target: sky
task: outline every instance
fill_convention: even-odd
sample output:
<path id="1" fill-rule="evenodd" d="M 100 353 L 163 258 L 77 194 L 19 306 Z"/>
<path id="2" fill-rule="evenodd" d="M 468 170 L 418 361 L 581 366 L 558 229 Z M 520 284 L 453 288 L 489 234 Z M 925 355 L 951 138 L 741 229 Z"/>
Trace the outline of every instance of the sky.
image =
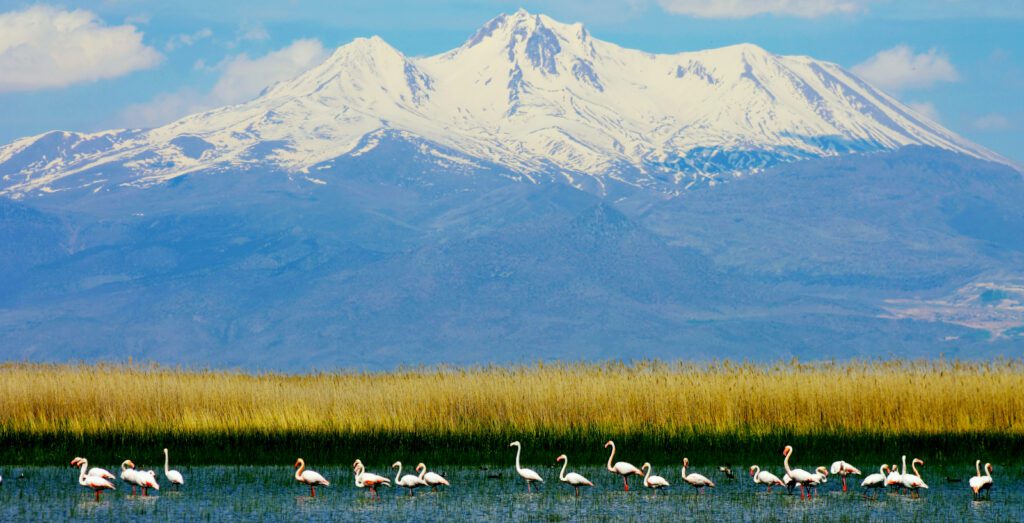
<path id="1" fill-rule="evenodd" d="M 1024 0 L 561 0 L 557 1 L 445 0 L 395 0 L 351 1 L 303 0 L 227 2 L 190 0 L 89 0 L 46 3 L 0 0 L 0 143 L 55 129 L 87 132 L 113 128 L 158 126 L 190 113 L 252 98 L 265 86 L 301 73 L 356 37 L 378 35 L 409 56 L 432 55 L 458 46 L 489 19 L 522 8 L 569 23 L 582 21 L 594 37 L 627 47 L 660 53 L 691 51 L 749 42 L 778 54 L 807 55 L 842 65 L 958 133 L 1024 166 Z"/>

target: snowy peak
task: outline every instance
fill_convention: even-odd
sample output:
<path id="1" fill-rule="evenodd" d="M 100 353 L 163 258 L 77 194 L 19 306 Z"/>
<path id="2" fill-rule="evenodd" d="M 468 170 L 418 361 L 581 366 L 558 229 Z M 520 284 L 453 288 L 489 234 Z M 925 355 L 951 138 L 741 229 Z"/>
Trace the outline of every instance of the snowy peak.
<path id="1" fill-rule="evenodd" d="M 206 171 L 225 172 L 259 168 L 293 172 L 329 169 L 336 159 L 364 154 L 380 143 L 379 136 L 401 137 L 429 150 L 422 158 L 450 158 L 453 153 L 473 165 L 493 165 L 536 183 L 558 180 L 582 189 L 606 192 L 620 186 L 672 195 L 699 186 L 710 185 L 779 163 L 846 154 L 894 150 L 908 146 L 930 146 L 1004 164 L 1008 161 L 929 120 L 839 66 L 804 56 L 779 56 L 750 44 L 674 54 L 654 54 L 624 48 L 593 38 L 582 24 L 568 24 L 522 10 L 490 20 L 459 47 L 432 57 L 408 57 L 378 37 L 360 38 L 339 48 L 322 63 L 292 79 L 272 85 L 253 101 L 194 114 L 162 127 L 143 131 L 113 131 L 91 135 L 53 133 L 20 140 L 0 148 L 0 193 L 14 197 L 77 190 L 104 191 L 157 184 L 185 174 Z"/>

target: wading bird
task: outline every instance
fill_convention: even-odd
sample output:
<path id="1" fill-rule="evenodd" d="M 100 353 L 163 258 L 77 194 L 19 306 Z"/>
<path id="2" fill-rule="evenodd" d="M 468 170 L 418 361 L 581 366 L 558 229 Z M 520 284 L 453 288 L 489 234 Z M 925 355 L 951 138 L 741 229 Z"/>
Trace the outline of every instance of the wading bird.
<path id="1" fill-rule="evenodd" d="M 884 463 L 880 468 L 878 473 L 874 473 L 869 475 L 861 482 L 861 488 L 875 490 L 872 499 L 876 498 L 878 490 L 883 489 L 886 485 L 886 478 L 890 467 Z M 867 497 L 866 490 L 863 496 Z"/>
<path id="2" fill-rule="evenodd" d="M 855 467 L 844 461 L 840 460 L 833 463 L 830 468 L 830 473 L 839 475 L 841 477 L 842 485 L 842 491 L 847 492 L 846 476 L 851 475 L 862 475 L 861 471 Z"/>
<path id="3" fill-rule="evenodd" d="M 668 480 L 660 476 L 651 476 L 651 463 L 645 463 L 640 468 L 645 472 L 644 477 L 644 486 L 650 489 L 654 489 L 655 492 L 668 486 Z"/>
<path id="4" fill-rule="evenodd" d="M 142 490 L 142 496 L 148 496 L 148 490 L 153 489 L 159 491 L 160 487 L 156 479 L 156 473 L 150 469 L 145 471 L 136 471 L 134 475 L 136 483 Z"/>
<path id="5" fill-rule="evenodd" d="M 901 486 L 902 482 L 902 477 L 899 471 L 899 467 L 896 463 L 890 466 L 890 471 L 886 479 L 885 485 L 893 488 L 894 491 L 898 491 Z"/>
<path id="6" fill-rule="evenodd" d="M 77 460 L 77 465 L 81 467 L 78 481 L 80 485 L 94 490 L 96 502 L 100 501 L 100 492 L 103 490 L 115 490 L 116 488 L 110 481 L 100 476 L 91 476 L 87 474 L 87 470 L 88 464 L 86 458 L 77 458 L 71 462 L 74 467 Z"/>
<path id="7" fill-rule="evenodd" d="M 787 445 L 784 449 L 783 454 L 785 458 L 784 461 L 784 469 L 786 470 L 786 474 L 801 488 L 801 499 L 806 499 L 806 489 L 805 485 L 812 479 L 811 474 L 802 469 L 792 469 L 789 464 L 790 457 L 793 452 L 793 447 Z"/>
<path id="8" fill-rule="evenodd" d="M 681 474 L 682 474 L 682 479 L 688 484 L 696 489 L 699 494 L 706 487 L 714 488 L 715 484 L 708 478 L 698 473 L 692 473 L 687 476 L 686 469 L 688 468 L 689 464 L 688 458 L 684 457 Z"/>
<path id="9" fill-rule="evenodd" d="M 355 484 L 359 488 L 368 488 L 372 498 L 379 498 L 376 488 L 379 486 L 391 486 L 390 479 L 373 473 L 369 473 L 365 471 L 365 465 L 357 458 L 353 464 Z"/>
<path id="10" fill-rule="evenodd" d="M 310 497 L 316 497 L 315 486 L 329 486 L 330 482 L 317 472 L 310 470 L 306 470 L 306 465 L 303 458 L 298 458 L 294 465 L 296 469 L 294 479 L 299 482 L 310 486 Z"/>
<path id="11" fill-rule="evenodd" d="M 719 466 L 719 470 L 727 479 L 732 480 L 736 479 L 734 473 L 731 468 L 731 465 L 727 464 L 722 466 Z"/>
<path id="12" fill-rule="evenodd" d="M 779 478 L 770 472 L 768 471 L 762 471 L 758 465 L 752 465 L 749 470 L 755 484 L 763 484 L 767 486 L 767 492 L 771 493 L 771 489 L 773 485 L 785 486 L 784 482 Z"/>
<path id="13" fill-rule="evenodd" d="M 593 483 L 583 476 L 577 473 L 573 472 L 566 474 L 567 462 L 567 456 L 563 454 L 556 458 L 556 463 L 562 461 L 563 463 L 561 471 L 559 475 L 559 480 L 574 487 L 577 498 L 580 494 L 580 486 L 586 486 L 593 487 Z"/>
<path id="14" fill-rule="evenodd" d="M 616 449 L 614 442 L 610 440 L 603 446 L 606 448 L 611 447 L 611 453 L 608 460 L 607 470 L 622 477 L 625 491 L 629 491 L 629 487 L 627 479 L 629 475 L 634 475 L 643 476 L 644 474 L 641 470 L 629 463 L 621 461 L 612 464 Z"/>
<path id="15" fill-rule="evenodd" d="M 175 486 L 175 489 L 184 484 L 184 479 L 182 474 L 178 471 L 169 469 L 169 458 L 168 449 L 164 447 L 163 451 L 165 455 L 165 460 L 164 473 L 165 477 L 171 484 Z"/>
<path id="16" fill-rule="evenodd" d="M 976 500 L 980 499 L 980 495 L 983 491 L 987 494 L 989 499 L 990 499 L 991 488 L 993 484 L 993 479 L 991 475 L 992 467 L 990 463 L 985 463 L 985 468 L 986 474 L 982 476 L 980 466 L 980 460 L 976 460 L 976 476 L 971 478 L 970 477 L 969 485 L 973 492 L 975 501 Z"/>
<path id="17" fill-rule="evenodd" d="M 914 458 L 911 465 L 913 470 L 913 474 L 908 474 L 906 471 L 906 456 L 902 456 L 903 470 L 901 474 L 901 485 L 905 488 L 909 490 L 914 497 L 920 497 L 919 490 L 920 488 L 928 489 L 928 487 L 922 479 L 916 467 L 917 463 L 923 465 L 924 461 L 918 458 Z"/>
<path id="18" fill-rule="evenodd" d="M 515 441 L 508 445 L 517 447 L 516 459 L 515 464 L 515 469 L 519 476 L 523 478 L 526 482 L 528 487 L 528 492 L 531 492 L 531 484 L 534 482 L 538 482 L 543 483 L 543 479 L 533 470 L 526 468 L 522 468 L 520 464 L 521 444 L 519 441 Z"/>
<path id="19" fill-rule="evenodd" d="M 120 475 L 120 479 L 132 487 L 132 495 L 135 495 L 135 489 L 138 484 L 136 481 L 136 476 L 139 472 L 135 470 L 135 464 L 130 460 L 124 460 L 120 467 L 121 471 Z"/>
<path id="20" fill-rule="evenodd" d="M 427 483 L 417 475 L 408 474 L 404 476 L 401 475 L 402 469 L 402 462 L 398 461 L 392 464 L 392 468 L 398 468 L 395 478 L 395 485 L 401 487 L 408 488 L 410 497 L 414 495 L 414 489 L 423 486 L 427 486 Z"/>
<path id="21" fill-rule="evenodd" d="M 809 489 L 813 489 L 812 491 L 814 495 L 817 495 L 817 487 L 821 484 L 827 482 L 828 471 L 824 466 L 820 466 L 815 469 L 815 472 L 811 474 L 811 479 L 805 484 Z M 810 498 L 810 491 L 808 494 Z"/>
<path id="22" fill-rule="evenodd" d="M 433 491 L 438 491 L 438 486 L 442 485 L 449 486 L 449 483 L 447 479 L 441 475 L 433 472 L 428 472 L 425 463 L 419 463 L 415 470 L 419 472 L 419 478 L 424 481 L 430 486 Z"/>
<path id="23" fill-rule="evenodd" d="M 100 477 L 104 479 L 111 480 L 116 479 L 114 475 L 110 472 L 105 469 L 97 467 L 94 467 L 88 470 L 87 475 L 90 476 Z M 80 462 L 86 458 L 77 457 L 72 460 L 71 465 L 77 467 Z"/>

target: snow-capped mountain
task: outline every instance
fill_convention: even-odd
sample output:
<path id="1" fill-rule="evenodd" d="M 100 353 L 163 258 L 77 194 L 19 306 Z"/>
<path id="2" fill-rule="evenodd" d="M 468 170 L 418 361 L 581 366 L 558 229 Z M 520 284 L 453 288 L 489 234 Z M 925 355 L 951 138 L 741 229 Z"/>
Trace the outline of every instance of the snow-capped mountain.
<path id="1" fill-rule="evenodd" d="M 252 101 L 203 112 L 151 130 L 120 130 L 89 134 L 54 132 L 19 140 L 0 149 L 0 193 L 14 198 L 68 190 L 107 191 L 123 186 L 145 187 L 196 171 L 242 170 L 257 167 L 307 174 L 315 183 L 331 183 L 314 175 L 342 157 L 356 157 L 375 148 L 384 135 L 416 142 L 429 158 L 470 167 L 481 163 L 504 168 L 508 176 L 533 181 L 556 179 L 603 194 L 614 184 L 651 188 L 670 194 L 725 176 L 755 171 L 779 162 L 922 145 L 935 147 L 983 159 L 1004 162 L 999 156 L 962 138 L 883 93 L 837 65 L 802 56 L 777 56 L 749 43 L 693 53 L 651 54 L 594 39 L 581 24 L 566 24 L 522 11 L 494 18 L 457 49 L 431 57 L 407 57 L 377 37 L 356 40 L 336 50 L 325 62 L 289 81 L 274 84 Z"/>

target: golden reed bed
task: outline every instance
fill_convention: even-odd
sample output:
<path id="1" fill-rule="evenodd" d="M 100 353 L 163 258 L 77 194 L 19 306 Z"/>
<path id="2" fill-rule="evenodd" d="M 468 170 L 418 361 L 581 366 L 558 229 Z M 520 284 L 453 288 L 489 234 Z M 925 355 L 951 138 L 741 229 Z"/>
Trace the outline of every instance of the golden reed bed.
<path id="1" fill-rule="evenodd" d="M 940 361 L 871 363 L 744 365 L 725 363 L 705 365 L 646 362 L 634 364 L 574 364 L 396 371 L 381 373 L 342 372 L 299 375 L 177 370 L 164 367 L 12 364 L 0 365 L 0 435 L 129 436 L 161 435 L 187 439 L 218 434 L 418 434 L 492 437 L 541 435 L 618 434 L 733 434 L 757 437 L 778 434 L 806 435 L 856 433 L 882 436 L 984 434 L 1024 435 L 1024 363 L 1013 361 L 974 363 Z"/>

